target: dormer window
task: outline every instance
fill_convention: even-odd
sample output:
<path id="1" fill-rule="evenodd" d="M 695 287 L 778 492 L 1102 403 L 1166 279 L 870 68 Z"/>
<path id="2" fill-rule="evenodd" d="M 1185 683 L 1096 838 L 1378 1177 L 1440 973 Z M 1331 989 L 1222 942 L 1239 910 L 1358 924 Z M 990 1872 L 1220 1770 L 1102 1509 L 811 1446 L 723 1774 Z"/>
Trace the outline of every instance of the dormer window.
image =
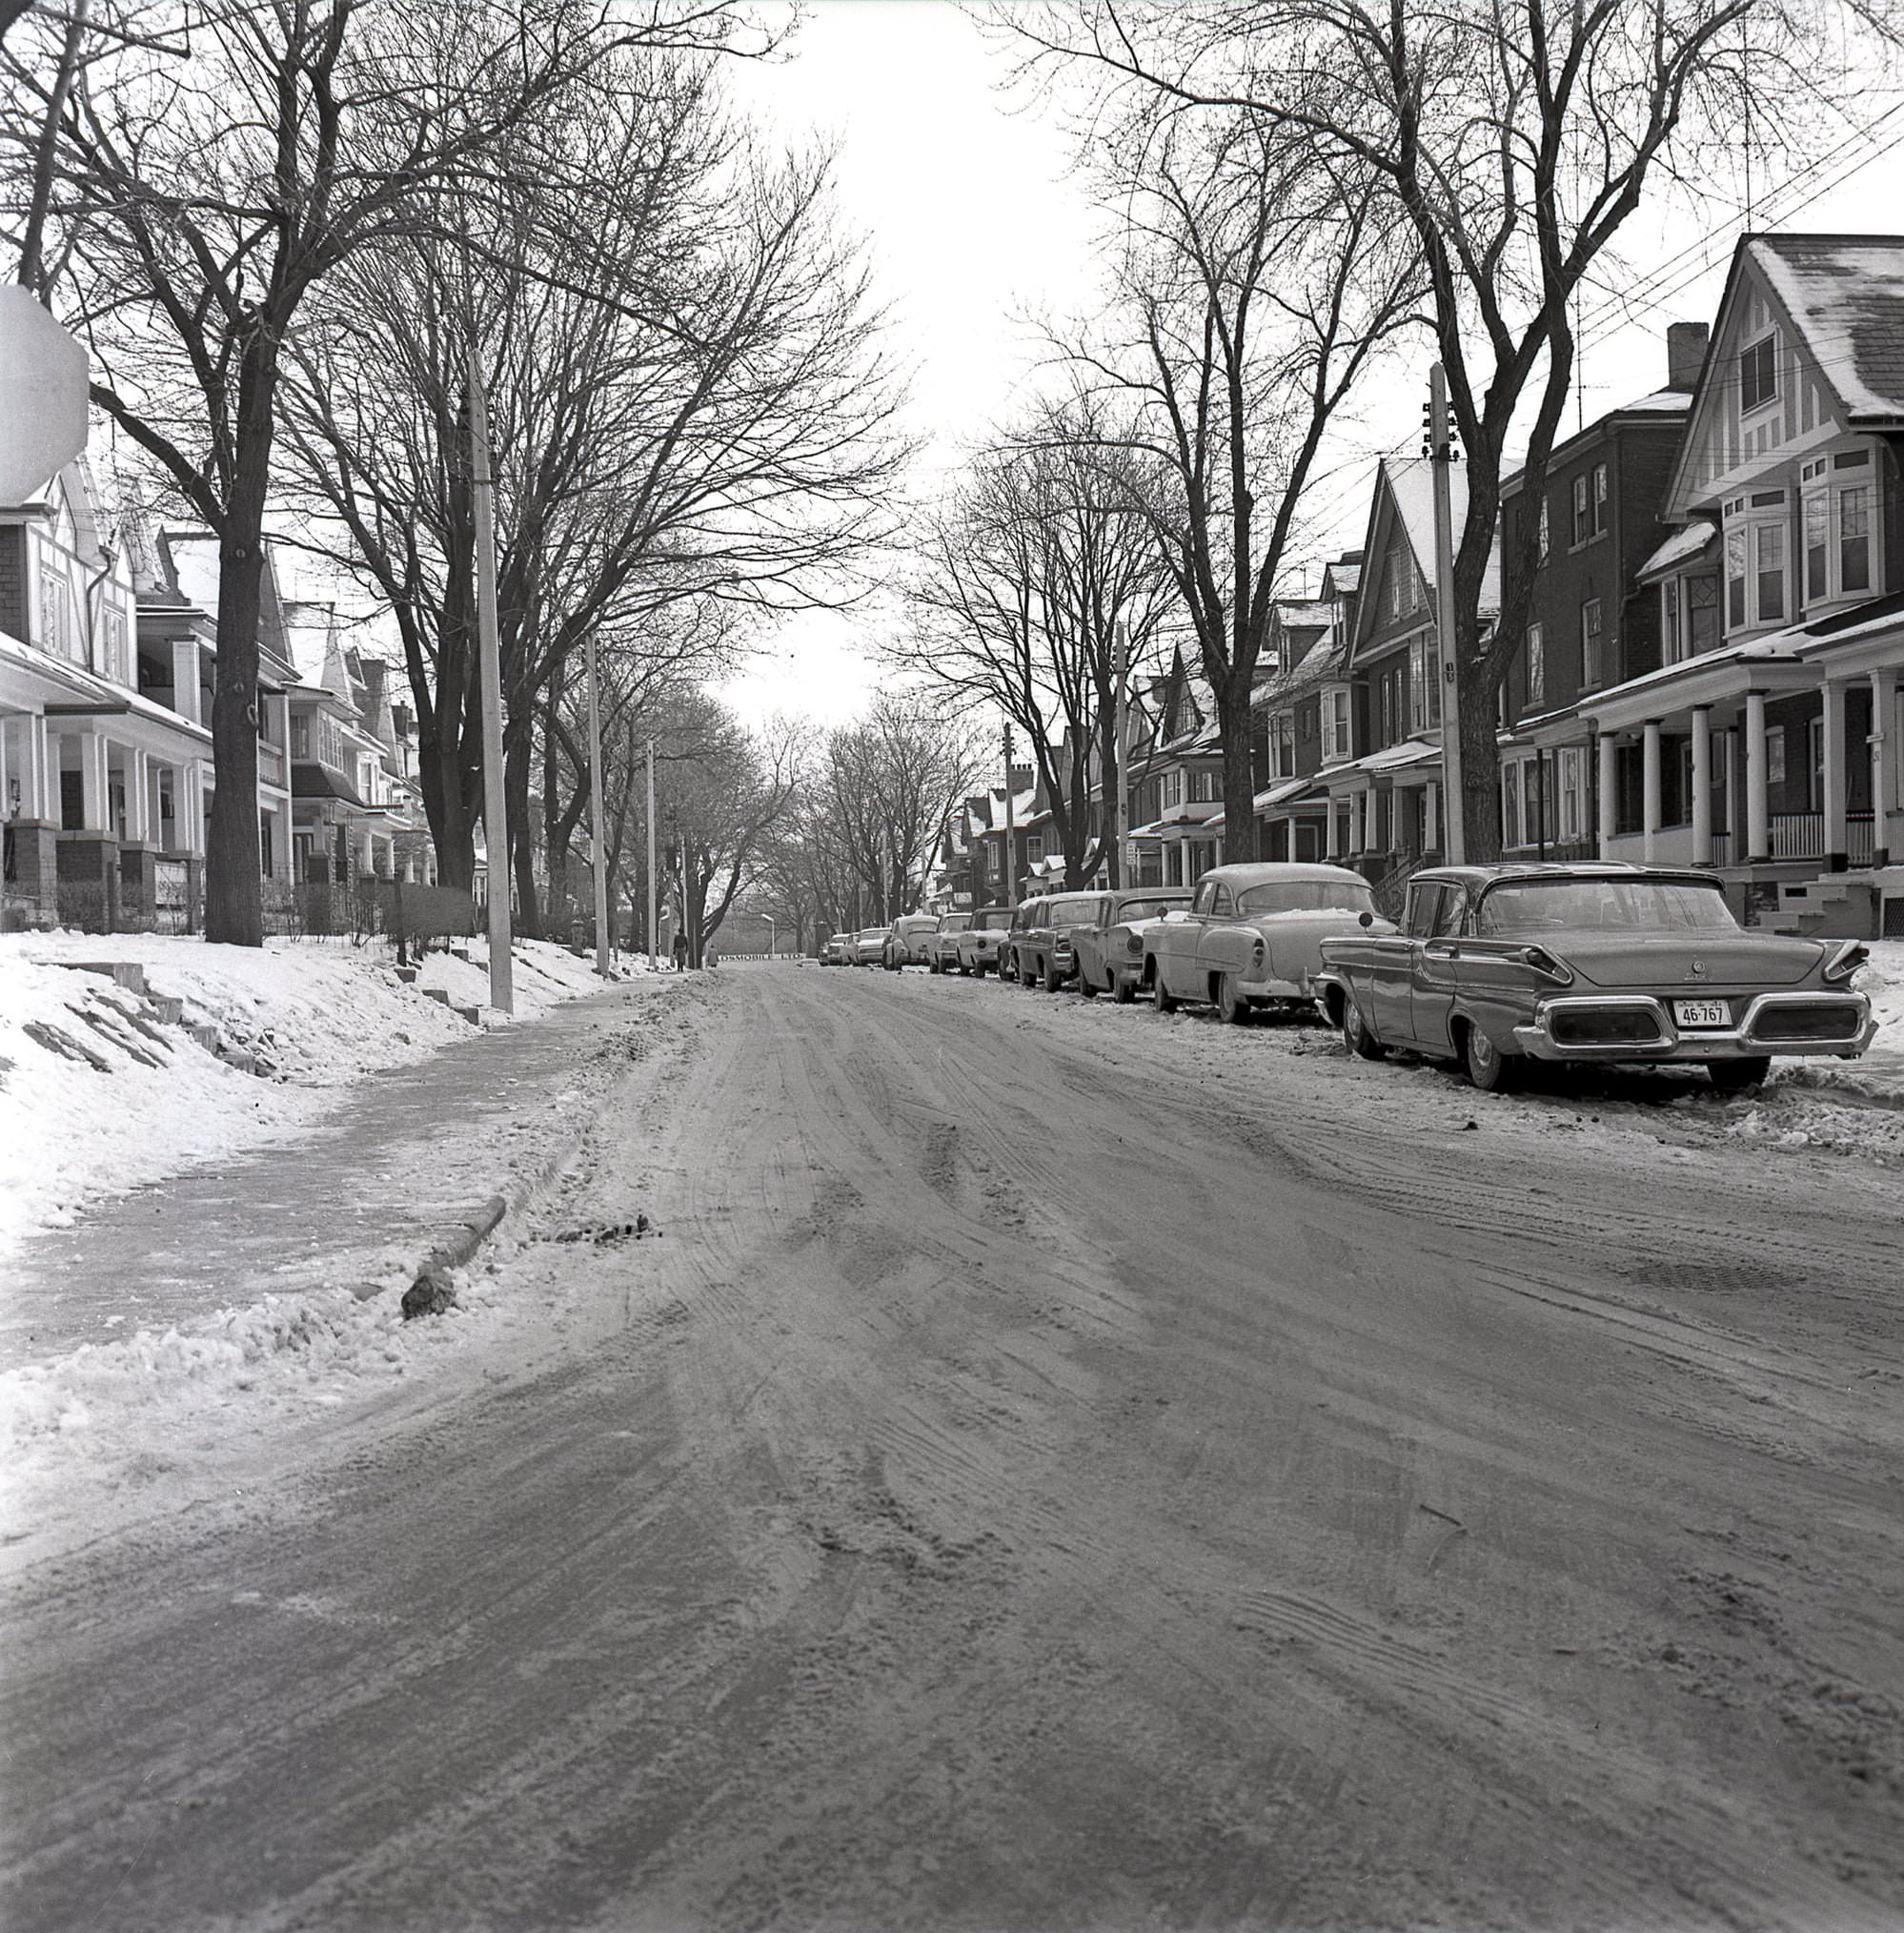
<path id="1" fill-rule="evenodd" d="M 1769 335 L 1742 349 L 1739 356 L 1741 412 L 1747 416 L 1774 399 L 1777 394 L 1775 348 L 1775 335 Z"/>

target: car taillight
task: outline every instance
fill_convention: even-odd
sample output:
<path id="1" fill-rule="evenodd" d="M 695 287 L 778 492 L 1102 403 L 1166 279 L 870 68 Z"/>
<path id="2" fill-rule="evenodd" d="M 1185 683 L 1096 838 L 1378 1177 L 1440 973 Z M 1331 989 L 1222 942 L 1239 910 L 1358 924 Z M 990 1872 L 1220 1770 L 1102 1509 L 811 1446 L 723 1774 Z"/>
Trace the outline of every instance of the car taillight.
<path id="1" fill-rule="evenodd" d="M 1855 941 L 1838 942 L 1835 952 L 1826 961 L 1822 968 L 1822 977 L 1833 984 L 1848 985 L 1870 958 L 1869 947 Z"/>
<path id="2" fill-rule="evenodd" d="M 1568 985 L 1572 983 L 1574 976 L 1570 968 L 1539 946 L 1530 946 L 1520 950 L 1520 960 L 1532 971 L 1556 985 Z"/>

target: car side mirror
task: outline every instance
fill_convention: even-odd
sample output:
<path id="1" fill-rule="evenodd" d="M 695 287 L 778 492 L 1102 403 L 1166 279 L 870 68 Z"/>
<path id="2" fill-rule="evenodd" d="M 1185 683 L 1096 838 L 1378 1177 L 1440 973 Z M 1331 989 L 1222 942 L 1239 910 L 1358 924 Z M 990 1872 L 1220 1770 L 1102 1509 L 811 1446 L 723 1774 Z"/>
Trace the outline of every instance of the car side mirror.
<path id="1" fill-rule="evenodd" d="M 1374 923 L 1374 916 L 1371 912 L 1365 910 L 1358 917 L 1358 923 L 1365 929 L 1372 926 Z"/>

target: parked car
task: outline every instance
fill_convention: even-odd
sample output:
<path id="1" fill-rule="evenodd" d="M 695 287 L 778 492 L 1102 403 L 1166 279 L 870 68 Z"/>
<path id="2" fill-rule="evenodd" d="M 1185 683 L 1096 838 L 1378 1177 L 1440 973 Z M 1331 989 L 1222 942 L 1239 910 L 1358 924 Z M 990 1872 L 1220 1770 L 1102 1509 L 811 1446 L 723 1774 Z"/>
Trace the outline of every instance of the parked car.
<path id="1" fill-rule="evenodd" d="M 925 941 L 925 954 L 929 971 L 934 974 L 966 970 L 961 966 L 958 955 L 958 937 L 971 926 L 973 916 L 968 913 L 950 913 L 940 917 L 936 930 Z"/>
<path id="2" fill-rule="evenodd" d="M 956 943 L 957 963 L 960 972 L 981 976 L 989 970 L 999 970 L 1003 944 L 1011 924 L 1013 909 L 1005 905 L 995 905 L 978 909 L 971 917 L 969 926 L 958 935 Z"/>
<path id="3" fill-rule="evenodd" d="M 898 970 L 908 964 L 924 964 L 926 960 L 925 944 L 937 929 L 938 916 L 930 914 L 915 914 L 901 917 L 892 924 L 882 953 L 882 963 L 888 970 Z"/>
<path id="4" fill-rule="evenodd" d="M 1028 934 L 1034 934 L 1040 929 L 1048 903 L 1048 895 L 1033 895 L 1019 903 L 1011 911 L 1010 921 L 1002 944 L 998 968 L 1001 979 L 1029 985 L 1022 965 L 1022 943 Z"/>
<path id="5" fill-rule="evenodd" d="M 853 946 L 857 936 L 850 933 L 835 933 L 828 938 L 821 946 L 819 958 L 821 966 L 842 966 L 851 964 Z"/>
<path id="6" fill-rule="evenodd" d="M 1041 984 L 1047 992 L 1056 992 L 1072 980 L 1078 970 L 1074 935 L 1093 923 L 1104 897 L 1102 892 L 1053 894 L 1041 901 L 1039 914 L 1019 938 L 1017 948 L 1018 973 L 1023 985 Z"/>
<path id="7" fill-rule="evenodd" d="M 860 930 L 855 939 L 852 964 L 863 966 L 877 965 L 881 962 L 890 928 L 885 926 Z"/>
<path id="8" fill-rule="evenodd" d="M 1166 918 L 1145 929 L 1142 978 L 1159 1010 L 1167 1013 L 1183 1001 L 1215 1004 L 1225 1021 L 1244 1023 L 1259 1007 L 1310 1004 L 1324 940 L 1369 927 L 1392 933 L 1392 924 L 1378 917 L 1368 881 L 1347 868 L 1323 864 L 1263 863 L 1222 865 L 1201 877 L 1188 914 Z"/>
<path id="9" fill-rule="evenodd" d="M 1189 887 L 1150 887 L 1100 894 L 1090 922 L 1071 928 L 1079 989 L 1086 997 L 1108 991 L 1121 1004 L 1131 1002 L 1142 980 L 1145 926 L 1173 911 L 1187 911 L 1193 895 Z"/>
<path id="10" fill-rule="evenodd" d="M 1854 941 L 1804 939 L 1742 929 L 1713 875 L 1605 862 L 1433 868 L 1411 880 L 1400 931 L 1325 941 L 1317 1002 L 1354 1053 L 1373 1060 L 1395 1047 L 1460 1063 L 1474 1085 L 1489 1091 L 1509 1086 L 1529 1061 L 1703 1064 L 1716 1087 L 1743 1089 L 1763 1079 L 1774 1055 L 1860 1055 L 1874 1032 L 1868 1000 L 1851 986 L 1869 950 Z"/>

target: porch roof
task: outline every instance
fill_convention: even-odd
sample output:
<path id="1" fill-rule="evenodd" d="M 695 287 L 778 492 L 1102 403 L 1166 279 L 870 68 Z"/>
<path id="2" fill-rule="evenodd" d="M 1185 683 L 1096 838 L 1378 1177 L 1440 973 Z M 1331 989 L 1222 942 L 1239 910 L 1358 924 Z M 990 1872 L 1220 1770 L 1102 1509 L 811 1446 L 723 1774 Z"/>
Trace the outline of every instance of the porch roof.
<path id="1" fill-rule="evenodd" d="M 1294 800 L 1313 788 L 1320 788 L 1321 777 L 1320 773 L 1284 779 L 1276 782 L 1254 796 L 1253 804 L 1255 811 L 1261 812 Z"/>

